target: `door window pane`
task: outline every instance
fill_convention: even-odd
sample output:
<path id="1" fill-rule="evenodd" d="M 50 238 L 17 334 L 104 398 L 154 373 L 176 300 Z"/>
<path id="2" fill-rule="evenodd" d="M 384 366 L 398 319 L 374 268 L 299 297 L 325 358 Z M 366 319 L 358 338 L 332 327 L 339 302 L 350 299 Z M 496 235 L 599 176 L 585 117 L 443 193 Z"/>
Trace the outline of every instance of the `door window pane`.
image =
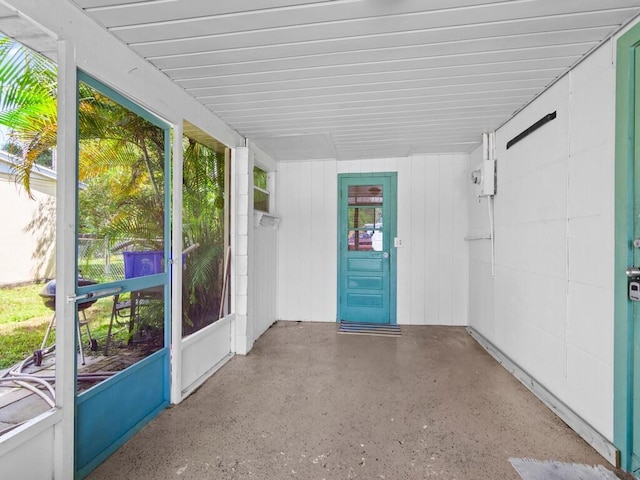
<path id="1" fill-rule="evenodd" d="M 365 231 L 349 230 L 348 237 L 348 250 L 364 251 L 368 251 L 373 250 L 372 241 L 372 237 Z"/>
<path id="2" fill-rule="evenodd" d="M 381 229 L 382 208 L 360 207 L 350 207 L 349 209 L 348 216 L 349 228 L 368 229 L 372 234 L 372 230 Z"/>
<path id="3" fill-rule="evenodd" d="M 348 250 L 363 251 L 381 251 L 383 245 L 382 241 L 383 211 L 383 185 L 350 185 L 348 188 L 348 241 Z"/>
<path id="4" fill-rule="evenodd" d="M 79 113 L 78 258 L 78 269 L 81 276 L 101 283 L 155 274 L 164 272 L 163 238 L 164 220 L 164 131 L 158 127 L 84 83 L 79 84 Z"/>
<path id="5" fill-rule="evenodd" d="M 164 287 L 159 286 L 104 298 L 94 301 L 78 304 L 78 361 L 77 388 L 79 392 L 83 391 L 138 362 L 164 346 L 164 311 L 165 305 L 163 293 Z M 96 370 L 105 375 L 95 375 Z"/>
<path id="6" fill-rule="evenodd" d="M 383 185 L 350 185 L 348 188 L 348 206 L 365 205 L 382 205 L 383 201 Z"/>
<path id="7" fill-rule="evenodd" d="M 114 100 L 117 96 L 89 81 L 78 84 L 78 155 L 77 258 L 79 287 L 156 275 L 165 272 L 165 157 L 168 132 L 143 116 L 144 112 L 137 113 L 134 106 Z M 81 391 L 105 376 L 95 379 L 84 372 L 98 370 L 112 374 L 136 363 L 140 360 L 165 347 L 165 289 L 162 277 L 155 286 L 150 285 L 130 291 L 122 290 L 113 295 L 79 305 L 81 360 L 86 360 L 78 369 L 78 387 Z"/>

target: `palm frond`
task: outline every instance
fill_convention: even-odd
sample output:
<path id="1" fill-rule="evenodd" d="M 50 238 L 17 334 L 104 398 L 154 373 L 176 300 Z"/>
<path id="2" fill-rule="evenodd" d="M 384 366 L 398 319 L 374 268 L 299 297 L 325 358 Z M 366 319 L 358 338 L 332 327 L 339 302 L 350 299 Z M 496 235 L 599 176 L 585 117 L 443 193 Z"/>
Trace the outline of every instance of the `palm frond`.
<path id="1" fill-rule="evenodd" d="M 11 142 L 22 150 L 22 163 L 17 166 L 17 178 L 22 182 L 30 196 L 30 173 L 36 158 L 41 153 L 55 146 L 57 133 L 56 76 L 55 65 L 47 59 L 10 39 L 3 36 L 0 40 L 0 123 L 10 129 L 12 133 Z"/>

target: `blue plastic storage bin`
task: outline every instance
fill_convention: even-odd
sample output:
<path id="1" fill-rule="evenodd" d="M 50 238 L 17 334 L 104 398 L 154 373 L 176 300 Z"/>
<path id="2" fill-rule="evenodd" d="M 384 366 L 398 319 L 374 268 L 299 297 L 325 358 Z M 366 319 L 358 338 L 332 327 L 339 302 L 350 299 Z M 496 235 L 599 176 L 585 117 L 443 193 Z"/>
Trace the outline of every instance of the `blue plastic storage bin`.
<path id="1" fill-rule="evenodd" d="M 132 252 L 123 252 L 124 260 L 124 264 L 125 278 L 131 278 L 151 275 L 165 272 L 163 259 L 164 255 L 164 251 L 134 251 Z"/>

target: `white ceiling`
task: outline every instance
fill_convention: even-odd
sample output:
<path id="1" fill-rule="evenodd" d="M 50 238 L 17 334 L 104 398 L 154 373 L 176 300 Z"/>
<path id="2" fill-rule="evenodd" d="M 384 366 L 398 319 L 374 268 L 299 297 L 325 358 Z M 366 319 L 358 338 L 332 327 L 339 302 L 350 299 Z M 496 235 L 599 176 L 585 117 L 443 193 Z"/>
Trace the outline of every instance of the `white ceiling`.
<path id="1" fill-rule="evenodd" d="M 0 31 L 2 35 L 12 38 L 38 52 L 55 61 L 57 56 L 57 46 L 54 37 L 43 31 L 41 27 L 36 25 L 20 15 L 14 10 L 0 4 Z"/>
<path id="2" fill-rule="evenodd" d="M 337 158 L 344 159 L 395 157 L 423 153 L 468 152 L 478 144 L 483 133 L 499 126 L 640 11 L 640 0 L 292 0 L 74 0 L 79 7 L 244 136 L 252 139 L 279 159 Z"/>

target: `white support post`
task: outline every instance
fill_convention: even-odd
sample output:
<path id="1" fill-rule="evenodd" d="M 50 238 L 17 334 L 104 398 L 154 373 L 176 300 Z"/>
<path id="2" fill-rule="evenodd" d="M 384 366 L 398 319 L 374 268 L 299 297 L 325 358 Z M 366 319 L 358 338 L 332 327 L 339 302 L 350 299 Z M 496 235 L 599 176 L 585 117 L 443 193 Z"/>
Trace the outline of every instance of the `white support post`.
<path id="1" fill-rule="evenodd" d="M 237 208 L 235 196 L 237 183 L 236 179 L 237 171 L 236 158 L 237 147 L 229 150 L 229 156 L 226 160 L 225 167 L 229 173 L 226 177 L 225 182 L 225 186 L 226 204 L 229 209 L 229 245 L 231 248 L 231 255 L 229 269 L 229 273 L 228 288 L 230 293 L 229 297 L 228 314 L 234 315 L 231 323 L 230 350 L 232 354 L 236 353 L 236 333 L 237 329 L 236 306 L 236 277 L 238 270 L 236 266 L 237 222 Z"/>
<path id="2" fill-rule="evenodd" d="M 183 126 L 182 123 L 173 126 L 173 201 L 172 240 L 172 256 L 173 260 L 171 277 L 172 285 L 171 340 L 171 403 L 176 404 L 182 400 L 182 293 L 183 267 L 182 245 L 183 199 L 183 151 L 182 146 Z"/>
<path id="3" fill-rule="evenodd" d="M 77 362 L 75 341 L 76 307 L 75 302 L 67 302 L 67 296 L 75 293 L 76 280 L 75 263 L 76 196 L 77 174 L 76 150 L 77 140 L 76 128 L 77 118 L 77 75 L 74 46 L 64 41 L 58 41 L 58 118 L 57 157 L 58 161 L 56 205 L 56 299 L 56 368 L 55 372 L 56 408 L 62 411 L 62 420 L 55 426 L 54 455 L 54 479 L 74 478 L 74 419 L 76 383 L 75 376 Z"/>
<path id="4" fill-rule="evenodd" d="M 239 147 L 234 150 L 233 175 L 235 191 L 234 197 L 235 243 L 235 251 L 233 257 L 232 283 L 236 286 L 232 291 L 235 299 L 235 346 L 234 351 L 239 354 L 247 354 L 251 349 L 253 341 L 249 324 L 248 310 L 249 306 L 248 286 L 249 274 L 249 235 L 253 220 L 250 214 L 250 205 L 249 178 L 251 173 L 249 169 L 250 162 L 247 147 Z"/>

